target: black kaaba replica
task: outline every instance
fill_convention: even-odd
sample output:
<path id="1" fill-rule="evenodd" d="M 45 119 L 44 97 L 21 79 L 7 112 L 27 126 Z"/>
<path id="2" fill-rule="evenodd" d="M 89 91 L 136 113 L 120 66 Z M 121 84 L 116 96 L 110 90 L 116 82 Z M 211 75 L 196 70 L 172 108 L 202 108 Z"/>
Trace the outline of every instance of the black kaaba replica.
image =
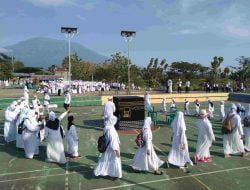
<path id="1" fill-rule="evenodd" d="M 116 108 L 115 116 L 117 116 L 118 120 L 118 121 L 115 127 L 120 130 L 127 130 L 133 128 L 142 128 L 142 127 L 144 123 L 145 114 L 144 105 L 144 99 L 143 97 L 135 96 L 116 96 L 112 98 Z"/>

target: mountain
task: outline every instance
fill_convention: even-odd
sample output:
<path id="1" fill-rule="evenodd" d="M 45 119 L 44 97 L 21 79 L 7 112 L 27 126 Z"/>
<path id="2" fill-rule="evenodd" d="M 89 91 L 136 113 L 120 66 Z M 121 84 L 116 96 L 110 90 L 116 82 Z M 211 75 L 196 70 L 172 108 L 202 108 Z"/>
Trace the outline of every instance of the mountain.
<path id="1" fill-rule="evenodd" d="M 6 48 L 9 52 L 13 52 L 14 57 L 19 60 L 23 62 L 25 66 L 32 67 L 40 67 L 47 68 L 52 65 L 61 65 L 62 61 L 64 57 L 68 56 L 68 41 L 64 40 L 57 40 L 49 38 L 38 37 L 36 38 L 31 38 L 27 40 L 18 43 L 10 46 L 4 47 L 5 50 Z M 108 58 L 93 51 L 79 44 L 80 43 L 71 42 L 71 54 L 76 53 L 80 58 L 84 60 L 89 61 L 96 63 L 100 63 L 104 61 Z M 10 56 L 13 53 L 9 53 Z"/>

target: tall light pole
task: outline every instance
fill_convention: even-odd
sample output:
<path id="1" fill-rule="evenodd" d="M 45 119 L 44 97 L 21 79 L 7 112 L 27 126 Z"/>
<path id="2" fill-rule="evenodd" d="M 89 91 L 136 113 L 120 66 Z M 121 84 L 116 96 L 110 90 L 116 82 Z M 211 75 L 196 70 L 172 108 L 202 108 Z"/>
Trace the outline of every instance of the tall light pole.
<path id="1" fill-rule="evenodd" d="M 61 32 L 66 34 L 67 39 L 68 37 L 69 51 L 69 63 L 68 74 L 69 86 L 71 91 L 71 61 L 70 54 L 71 56 L 70 50 L 71 46 L 70 48 L 70 41 L 72 37 L 73 39 L 74 34 L 77 33 L 77 28 L 69 27 L 61 27 Z"/>
<path id="2" fill-rule="evenodd" d="M 131 90 L 130 81 L 130 60 L 129 53 L 130 47 L 130 43 L 132 40 L 134 36 L 135 38 L 136 32 L 134 31 L 121 31 L 121 36 L 124 37 L 127 42 L 128 46 L 128 53 L 127 58 L 128 56 L 127 60 L 128 58 L 128 94 L 130 94 L 130 88 Z"/>

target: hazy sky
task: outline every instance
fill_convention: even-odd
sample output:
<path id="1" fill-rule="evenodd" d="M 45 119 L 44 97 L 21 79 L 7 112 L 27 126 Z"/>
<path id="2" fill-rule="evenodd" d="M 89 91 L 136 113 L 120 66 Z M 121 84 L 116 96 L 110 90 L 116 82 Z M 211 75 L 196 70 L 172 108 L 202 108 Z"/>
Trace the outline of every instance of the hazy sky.
<path id="1" fill-rule="evenodd" d="M 71 26 L 78 27 L 79 33 L 74 37 L 73 41 L 77 42 L 97 52 L 108 56 L 113 53 L 120 52 L 126 54 L 127 48 L 126 42 L 120 35 L 120 30 L 135 30 L 137 33 L 131 44 L 131 58 L 134 64 L 145 66 L 149 61 L 151 57 L 166 58 L 168 63 L 175 61 L 186 61 L 200 63 L 204 65 L 209 65 L 214 55 L 223 56 L 225 60 L 223 66 L 236 64 L 235 58 L 242 56 L 250 57 L 250 0 L 1 0 L 0 13 L 0 47 L 8 46 L 31 37 L 49 37 L 57 39 L 65 39 L 64 35 L 60 33 L 60 26 Z"/>

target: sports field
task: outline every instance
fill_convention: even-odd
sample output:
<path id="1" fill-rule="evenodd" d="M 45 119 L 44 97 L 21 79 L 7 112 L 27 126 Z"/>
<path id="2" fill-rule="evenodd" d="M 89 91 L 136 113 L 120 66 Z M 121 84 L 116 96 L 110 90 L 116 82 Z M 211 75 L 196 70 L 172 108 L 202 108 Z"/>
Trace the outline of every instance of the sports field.
<path id="1" fill-rule="evenodd" d="M 203 163 L 187 168 L 191 173 L 185 173 L 181 169 L 170 167 L 169 169 L 165 164 L 161 169 L 164 174 L 160 176 L 156 176 L 150 172 L 135 173 L 130 166 L 136 147 L 134 141 L 137 135 L 130 135 L 120 134 L 121 146 L 121 151 L 123 174 L 123 178 L 113 181 L 108 178 L 96 177 L 93 174 L 93 169 L 98 159 L 99 154 L 96 147 L 96 142 L 98 138 L 102 133 L 102 106 L 73 107 L 71 114 L 75 116 L 75 123 L 77 127 L 79 139 L 79 152 L 82 156 L 81 160 L 75 161 L 70 160 L 66 165 L 61 165 L 45 162 L 46 156 L 46 140 L 40 148 L 40 156 L 32 160 L 24 159 L 24 152 L 16 150 L 15 144 L 5 145 L 3 139 L 3 122 L 4 110 L 0 110 L 0 124 L 1 128 L 0 132 L 1 136 L 0 141 L 0 190 L 7 190 L 11 189 L 24 190 L 30 189 L 34 190 L 49 189 L 55 190 L 60 189 L 67 189 L 72 190 L 77 189 L 81 190 L 102 189 L 117 189 L 154 190 L 167 189 L 175 190 L 179 189 L 196 190 L 204 189 L 223 190 L 235 189 L 246 190 L 250 189 L 250 156 L 243 158 L 239 156 L 233 156 L 227 159 L 223 158 L 222 135 L 220 130 L 219 115 L 219 103 L 215 102 L 215 118 L 212 120 L 216 141 L 211 148 L 211 153 L 213 157 L 213 162 L 207 163 Z M 159 112 L 159 126 L 161 127 L 153 132 L 153 142 L 157 153 L 163 161 L 166 159 L 171 147 L 171 133 L 170 124 L 166 124 L 166 116 Z M 187 134 L 189 145 L 189 149 L 191 157 L 194 155 L 197 136 L 196 134 L 195 117 L 185 117 L 187 128 Z M 63 112 L 62 105 L 58 106 L 60 107 L 55 110 L 58 114 Z M 180 111 L 183 109 L 183 104 L 176 104 Z M 194 104 L 190 104 L 191 113 L 194 113 Z M 160 105 L 154 105 L 156 110 L 160 110 Z M 200 106 L 204 108 L 208 105 L 204 102 Z M 225 111 L 231 103 L 227 101 Z M 66 118 L 62 123 L 66 128 Z"/>

